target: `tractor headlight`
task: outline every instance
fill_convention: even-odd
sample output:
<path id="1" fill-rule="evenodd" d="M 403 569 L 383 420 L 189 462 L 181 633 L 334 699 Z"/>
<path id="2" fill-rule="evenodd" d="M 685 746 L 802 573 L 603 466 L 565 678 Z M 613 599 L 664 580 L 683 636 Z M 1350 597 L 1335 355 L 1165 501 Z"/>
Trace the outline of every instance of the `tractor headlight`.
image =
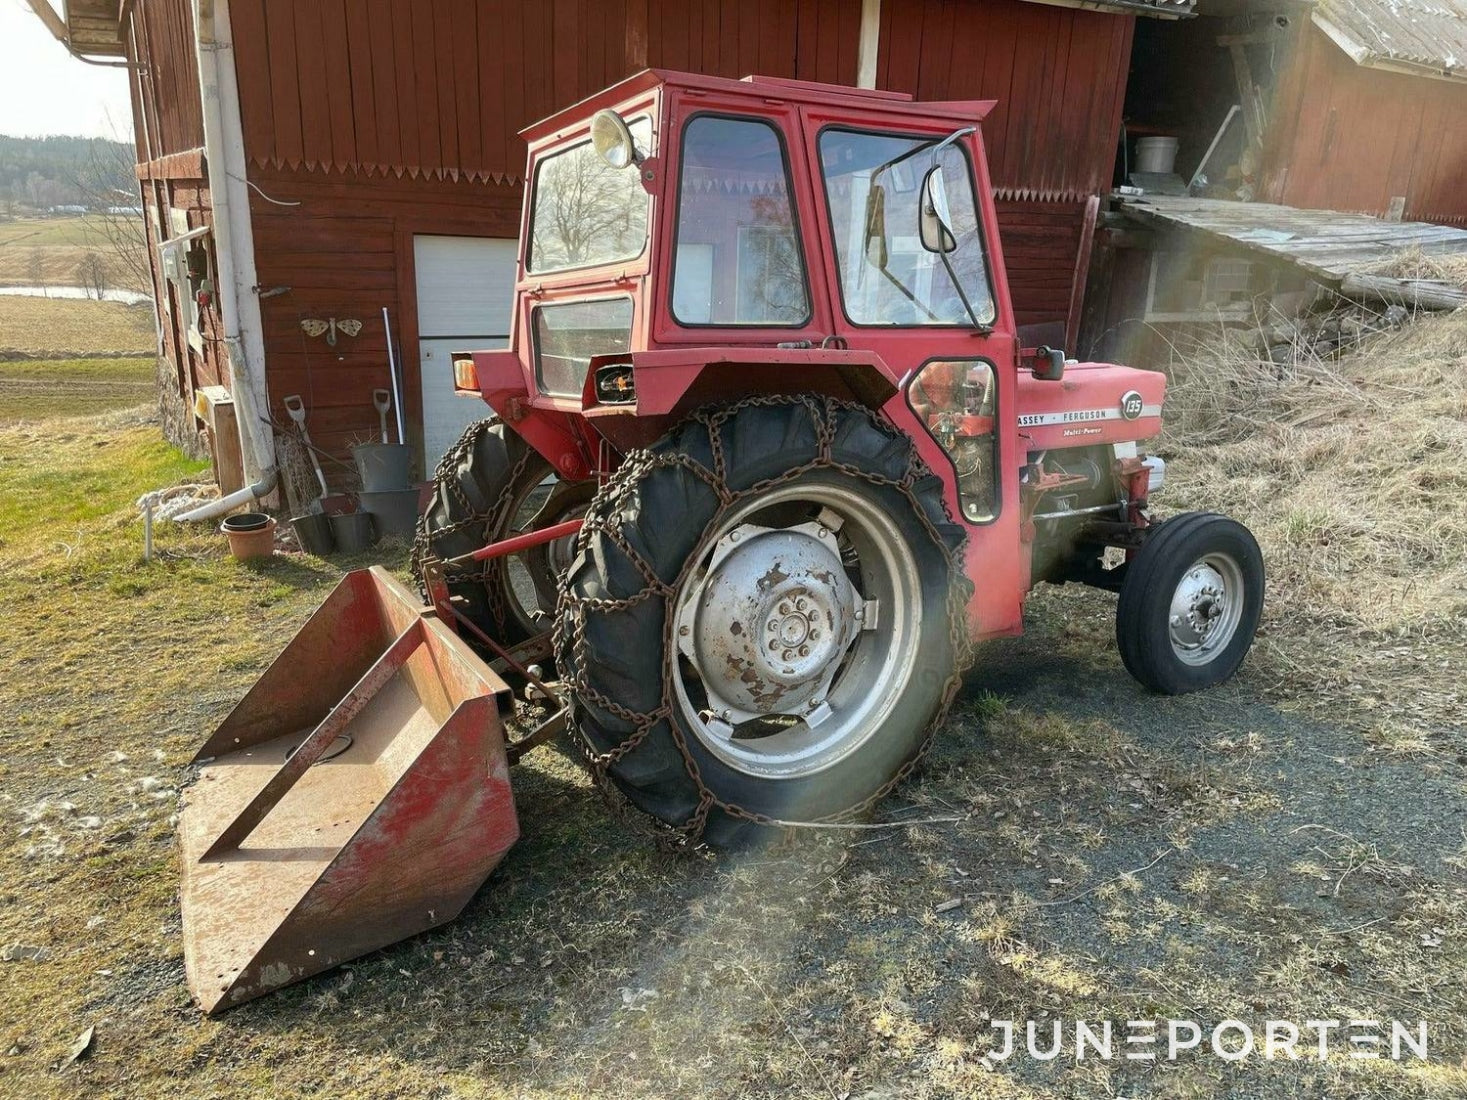
<path id="1" fill-rule="evenodd" d="M 604 109 L 593 115 L 590 131 L 591 142 L 595 151 L 605 164 L 614 169 L 624 169 L 639 160 L 635 142 L 626 121 L 614 110 Z"/>
<path id="2" fill-rule="evenodd" d="M 614 363 L 598 367 L 594 375 L 594 391 L 597 402 L 604 405 L 622 405 L 635 403 L 636 397 L 632 364 L 628 363 Z"/>

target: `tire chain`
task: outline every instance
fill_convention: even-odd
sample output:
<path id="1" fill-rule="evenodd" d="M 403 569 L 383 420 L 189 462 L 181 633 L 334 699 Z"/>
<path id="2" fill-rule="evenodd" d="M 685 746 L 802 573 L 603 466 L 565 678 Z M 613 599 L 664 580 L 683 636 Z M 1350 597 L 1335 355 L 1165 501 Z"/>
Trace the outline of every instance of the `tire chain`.
<path id="1" fill-rule="evenodd" d="M 591 535 L 601 533 L 625 556 L 645 581 L 645 587 L 627 598 L 580 597 L 570 591 L 569 574 L 562 578 L 551 649 L 562 672 L 575 669 L 568 682 L 572 711 L 584 700 L 633 727 L 634 731 L 609 750 L 599 751 L 573 719 L 569 733 L 608 803 L 623 810 L 631 804 L 614 793 L 609 774 L 612 767 L 644 742 L 659 722 L 666 721 L 686 771 L 698 794 L 698 805 L 683 825 L 663 822 L 640 810 L 634 815 L 668 847 L 689 848 L 701 843 L 711 810 L 718 809 L 731 817 L 774 829 L 786 824 L 778 819 L 718 798 L 708 786 L 675 718 L 675 663 L 666 661 L 659 707 L 649 712 L 635 712 L 595 689 L 586 677 L 585 623 L 588 612 L 622 612 L 658 595 L 665 599 L 663 653 L 676 652 L 674 596 L 705 553 L 717 529 L 712 523 L 670 584 L 660 581 L 650 564 L 629 545 L 620 529 L 623 507 L 641 480 L 656 469 L 680 467 L 703 482 L 717 495 L 721 510 L 818 469 L 833 470 L 872 484 L 896 488 L 906 496 L 934 544 L 945 549 L 945 542 L 914 491 L 914 484 L 931 473 L 913 446 L 909 448 L 906 471 L 896 480 L 833 459 L 832 452 L 838 411 L 862 414 L 880 431 L 891 435 L 891 426 L 862 405 L 816 395 L 756 395 L 733 404 L 700 409 L 683 422 L 703 425 L 712 451 L 713 470 L 683 453 L 630 452 L 593 501 L 577 538 L 576 553 L 586 551 Z M 817 439 L 817 456 L 809 462 L 735 492 L 729 489 L 720 427 L 747 408 L 802 405 L 810 412 Z M 946 716 L 973 656 L 965 610 L 973 589 L 963 561 L 967 534 L 950 553 L 952 571 L 947 604 L 954 665 L 934 716 L 918 749 L 887 782 L 858 804 L 806 824 L 833 824 L 863 816 L 910 776 L 925 755 Z"/>
<path id="2" fill-rule="evenodd" d="M 500 422 L 499 417 L 489 417 L 470 426 L 440 460 L 434 472 L 433 485 L 445 487 L 462 510 L 461 518 L 429 532 L 426 517 L 418 522 L 410 559 L 412 572 L 424 600 L 428 599 L 421 563 L 435 556 L 433 546 L 434 539 L 468 531 L 474 534 L 482 546 L 496 541 L 496 530 L 505 508 L 514 497 L 509 489 L 517 483 L 535 453 L 528 445 L 508 475 L 505 494 L 485 511 L 479 511 L 474 508 L 459 483 L 458 468 L 461 461 L 468 459 L 471 467 L 473 453 L 483 435 Z M 494 624 L 502 630 L 507 615 L 502 582 L 505 558 L 486 561 L 479 570 L 454 570 L 453 583 L 479 583 L 484 586 Z"/>

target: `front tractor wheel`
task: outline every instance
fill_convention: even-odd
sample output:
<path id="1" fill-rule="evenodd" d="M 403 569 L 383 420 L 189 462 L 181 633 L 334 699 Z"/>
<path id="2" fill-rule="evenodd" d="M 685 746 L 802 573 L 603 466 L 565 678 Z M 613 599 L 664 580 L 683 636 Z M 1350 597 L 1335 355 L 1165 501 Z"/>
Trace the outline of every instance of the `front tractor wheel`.
<path id="1" fill-rule="evenodd" d="M 1251 646 L 1261 614 L 1264 588 L 1264 568 L 1261 553 L 1251 533 L 1238 522 L 1213 513 L 1186 513 L 1160 524 L 1128 565 L 1118 601 L 1116 627 L 1118 647 L 1125 667 L 1139 682 L 1157 692 L 1174 695 L 1204 689 L 1223 682 L 1235 673 Z"/>
<path id="2" fill-rule="evenodd" d="M 945 516 L 941 482 L 920 463 L 908 439 L 861 408 L 819 398 L 763 399 L 693 417 L 649 450 L 632 456 L 592 506 L 562 601 L 557 637 L 558 664 L 574 688 L 576 725 L 594 768 L 611 779 L 638 808 L 698 839 L 734 844 L 779 821 L 810 822 L 845 814 L 881 796 L 917 756 L 953 694 L 966 648 L 960 529 Z"/>

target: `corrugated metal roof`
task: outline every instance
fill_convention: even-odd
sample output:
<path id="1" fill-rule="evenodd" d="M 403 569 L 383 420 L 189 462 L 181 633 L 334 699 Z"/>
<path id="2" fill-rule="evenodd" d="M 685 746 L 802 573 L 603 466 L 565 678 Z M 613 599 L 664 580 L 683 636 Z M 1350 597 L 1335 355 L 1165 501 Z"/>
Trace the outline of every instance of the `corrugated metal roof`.
<path id="1" fill-rule="evenodd" d="M 1196 0 L 1030 0 L 1035 3 L 1099 11 L 1118 12 L 1164 19 L 1178 19 L 1190 17 L 1193 13 Z"/>
<path id="2" fill-rule="evenodd" d="M 1467 0 L 1321 0 L 1311 16 L 1315 24 L 1360 65 L 1457 80 L 1467 80 Z"/>

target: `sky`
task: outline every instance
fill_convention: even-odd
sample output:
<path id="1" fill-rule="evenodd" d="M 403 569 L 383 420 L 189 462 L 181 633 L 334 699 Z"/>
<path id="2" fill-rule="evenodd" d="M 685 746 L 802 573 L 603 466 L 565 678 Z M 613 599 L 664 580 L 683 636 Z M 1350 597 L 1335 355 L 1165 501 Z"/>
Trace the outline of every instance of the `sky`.
<path id="1" fill-rule="evenodd" d="M 54 39 L 24 0 L 0 0 L 0 134 L 23 136 L 58 134 L 131 140 L 132 126 L 126 70 L 101 68 L 76 60 Z M 53 8 L 62 12 L 64 0 L 51 0 Z"/>

